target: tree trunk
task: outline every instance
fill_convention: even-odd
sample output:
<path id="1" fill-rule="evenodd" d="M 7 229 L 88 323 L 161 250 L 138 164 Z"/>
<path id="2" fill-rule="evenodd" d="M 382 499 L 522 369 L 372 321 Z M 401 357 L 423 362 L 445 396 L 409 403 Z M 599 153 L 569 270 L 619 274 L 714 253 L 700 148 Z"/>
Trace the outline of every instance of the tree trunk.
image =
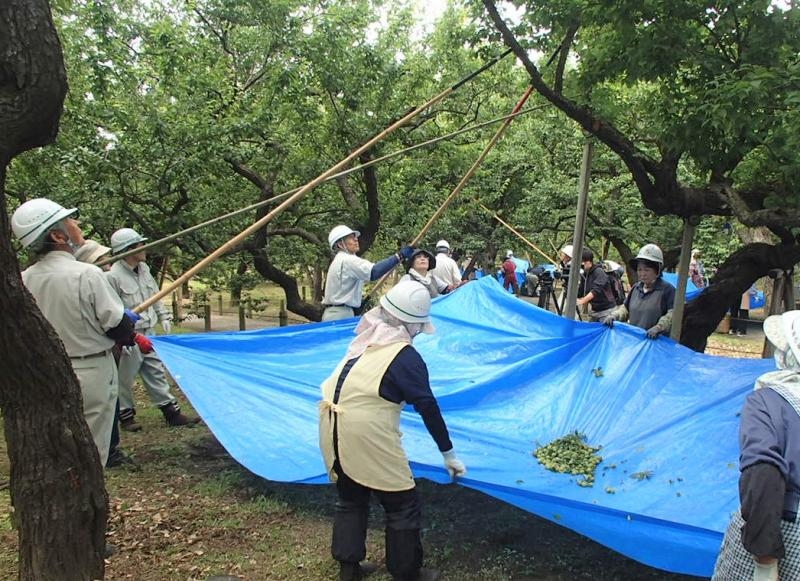
<path id="1" fill-rule="evenodd" d="M 62 344 L 22 284 L 17 259 L 11 244 L 5 194 L 6 169 L 13 157 L 26 150 L 52 142 L 56 135 L 66 89 L 66 78 L 60 46 L 46 0 L 7 0 L 0 3 L 0 137 L 0 314 L 0 350 L 3 354 L 3 372 L 0 376 L 0 402 L 11 469 L 10 491 L 19 538 L 19 580 L 100 580 L 104 575 L 104 542 L 107 511 L 107 500 L 98 453 L 84 418 L 79 385 Z"/>
<path id="2" fill-rule="evenodd" d="M 742 248 L 730 256 L 718 269 L 706 290 L 686 306 L 680 343 L 698 352 L 704 352 L 708 337 L 716 328 L 730 306 L 741 300 L 741 295 L 758 279 L 768 275 L 770 270 L 777 269 L 789 271 L 800 258 L 800 246 L 775 246 L 763 243 L 753 243 Z"/>

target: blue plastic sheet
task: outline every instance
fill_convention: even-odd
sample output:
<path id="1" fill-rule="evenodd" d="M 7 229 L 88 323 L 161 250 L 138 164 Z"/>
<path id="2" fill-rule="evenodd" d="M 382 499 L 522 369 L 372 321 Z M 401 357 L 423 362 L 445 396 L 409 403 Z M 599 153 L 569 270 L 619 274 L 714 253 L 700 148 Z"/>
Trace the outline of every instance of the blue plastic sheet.
<path id="1" fill-rule="evenodd" d="M 771 360 L 728 359 L 695 353 L 665 338 L 646 340 L 643 330 L 619 323 L 612 330 L 600 324 L 568 321 L 505 293 L 493 277 L 486 276 L 434 301 L 432 313 L 438 333 L 414 341 L 430 369 L 430 376 L 457 452 L 469 469 L 459 483 L 561 524 L 643 563 L 669 571 L 709 576 L 730 516 L 738 505 L 738 413 L 757 376 L 775 367 Z M 317 439 L 317 403 L 320 397 L 319 383 L 332 372 L 353 336 L 356 319 L 256 331 L 156 337 L 158 353 L 206 423 L 232 456 L 254 473 L 276 482 L 327 483 Z M 536 448 L 577 430 L 585 434 L 589 444 L 602 447 L 594 488 L 580 488 L 575 477 L 548 471 L 531 455 Z M 418 415 L 410 408 L 402 414 L 403 441 L 416 476 L 443 483 L 448 480 L 441 456 Z"/>
<path id="2" fill-rule="evenodd" d="M 692 279 L 687 277 L 685 295 L 685 301 L 688 302 L 692 300 L 700 294 L 705 289 L 701 288 L 697 288 L 691 280 Z M 662 272 L 663 279 L 671 284 L 677 289 L 678 283 L 678 273 Z"/>

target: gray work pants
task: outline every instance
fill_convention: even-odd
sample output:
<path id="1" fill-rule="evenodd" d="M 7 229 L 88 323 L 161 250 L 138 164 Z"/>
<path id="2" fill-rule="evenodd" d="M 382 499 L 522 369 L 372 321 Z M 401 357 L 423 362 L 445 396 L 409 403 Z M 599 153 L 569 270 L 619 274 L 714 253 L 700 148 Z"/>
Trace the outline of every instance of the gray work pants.
<path id="1" fill-rule="evenodd" d="M 105 355 L 83 359 L 71 358 L 72 367 L 81 387 L 84 417 L 89 427 L 94 442 L 98 450 L 102 466 L 105 466 L 108 456 L 112 429 L 115 417 L 116 402 L 118 393 L 118 376 L 116 364 L 110 349 Z"/>
<path id="2" fill-rule="evenodd" d="M 140 375 L 145 388 L 153 404 L 159 407 L 174 402 L 175 398 L 171 394 L 163 364 L 155 351 L 147 354 L 142 354 L 137 344 L 131 347 L 123 348 L 119 363 L 119 397 L 121 410 L 136 409 L 132 390 L 136 376 Z M 152 332 L 147 332 L 146 335 L 152 335 Z"/>

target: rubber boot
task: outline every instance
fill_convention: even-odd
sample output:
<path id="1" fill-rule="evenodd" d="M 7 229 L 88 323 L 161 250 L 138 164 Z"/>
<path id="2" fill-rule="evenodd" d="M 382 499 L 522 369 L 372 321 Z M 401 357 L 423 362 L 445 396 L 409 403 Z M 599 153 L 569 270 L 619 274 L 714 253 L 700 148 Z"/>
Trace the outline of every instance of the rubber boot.
<path id="1" fill-rule="evenodd" d="M 438 570 L 429 568 L 422 567 L 416 574 L 409 577 L 394 577 L 394 581 L 437 581 L 440 577 L 440 573 Z"/>
<path id="2" fill-rule="evenodd" d="M 122 429 L 129 432 L 137 432 L 142 430 L 142 426 L 136 422 L 135 418 L 136 412 L 134 409 L 125 409 L 120 411 L 119 417 L 121 430 Z"/>
<path id="3" fill-rule="evenodd" d="M 377 570 L 377 565 L 367 561 L 363 561 L 359 563 L 340 562 L 340 570 L 339 581 L 359 581 Z"/>
<path id="4" fill-rule="evenodd" d="M 359 563 L 341 562 L 340 564 L 339 581 L 360 581 L 362 577 Z"/>
<path id="5" fill-rule="evenodd" d="M 178 404 L 173 402 L 159 407 L 165 418 L 166 422 L 169 426 L 187 426 L 191 427 L 199 422 L 201 418 L 194 416 L 187 416 L 182 413 Z"/>
<path id="6" fill-rule="evenodd" d="M 141 471 L 141 466 L 134 459 L 118 448 L 111 449 L 105 466 L 108 468 L 124 468 L 135 471 Z"/>

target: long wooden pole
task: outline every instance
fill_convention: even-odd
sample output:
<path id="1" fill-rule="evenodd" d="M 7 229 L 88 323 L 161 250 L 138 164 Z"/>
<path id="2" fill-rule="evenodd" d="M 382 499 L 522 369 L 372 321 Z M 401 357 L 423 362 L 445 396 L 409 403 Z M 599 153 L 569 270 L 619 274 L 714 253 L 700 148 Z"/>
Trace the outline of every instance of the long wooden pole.
<path id="1" fill-rule="evenodd" d="M 682 236 L 681 254 L 679 259 L 677 288 L 675 293 L 674 302 L 672 324 L 670 332 L 670 337 L 677 342 L 680 342 L 685 304 L 686 288 L 689 277 L 688 273 L 691 257 L 691 253 L 696 227 L 700 223 L 696 218 L 692 217 L 684 220 L 684 226 Z"/>
<path id="2" fill-rule="evenodd" d="M 136 312 L 142 312 L 173 291 L 227 251 L 264 226 L 274 218 L 301 198 L 309 191 L 324 181 L 328 177 L 341 169 L 364 152 L 428 108 L 446 97 L 458 88 L 496 63 L 510 53 L 509 49 L 460 81 L 442 92 L 404 116 L 386 129 L 356 149 L 345 158 L 302 187 L 282 203 L 260 219 L 226 242 L 179 277 L 173 281 L 171 285 L 163 289 L 133 309 Z"/>
<path id="3" fill-rule="evenodd" d="M 480 202 L 477 202 L 479 206 L 492 216 L 499 222 L 508 229 L 525 243 L 542 256 L 549 262 L 555 265 L 559 264 L 549 256 L 542 250 L 501 218 L 497 214 Z"/>
<path id="4" fill-rule="evenodd" d="M 151 248 L 159 246 L 185 235 L 206 227 L 247 212 L 284 199 L 297 192 L 299 187 L 217 217 L 208 220 L 133 249 L 109 256 L 95 263 L 99 267 L 114 262 L 126 257 Z M 431 139 L 385 155 L 328 176 L 324 181 L 328 182 L 362 170 L 390 159 L 439 142 L 472 131 L 536 110 L 538 108 L 532 108 L 500 117 L 452 132 L 446 135 Z"/>
<path id="5" fill-rule="evenodd" d="M 410 243 L 412 247 L 417 245 L 425 236 L 433 224 L 441 215 L 454 199 L 462 190 L 480 166 L 488 154 L 504 133 L 514 118 L 513 114 L 519 111 L 533 91 L 532 85 L 526 91 L 514 108 L 511 115 L 504 122 L 486 146 L 482 152 L 463 177 L 458 184 L 434 213 L 420 231 Z M 391 271 L 377 281 L 368 294 L 368 296 L 372 296 L 380 289 L 391 273 Z"/>
<path id="6" fill-rule="evenodd" d="M 574 319 L 577 311 L 577 296 L 580 277 L 578 275 L 585 235 L 586 219 L 588 204 L 588 196 L 591 180 L 591 170 L 594 151 L 594 140 L 588 133 L 585 138 L 579 186 L 579 193 L 576 211 L 576 219 L 573 236 L 573 256 L 570 262 L 574 270 L 567 283 L 566 303 L 563 307 L 563 316 L 570 320 Z"/>

